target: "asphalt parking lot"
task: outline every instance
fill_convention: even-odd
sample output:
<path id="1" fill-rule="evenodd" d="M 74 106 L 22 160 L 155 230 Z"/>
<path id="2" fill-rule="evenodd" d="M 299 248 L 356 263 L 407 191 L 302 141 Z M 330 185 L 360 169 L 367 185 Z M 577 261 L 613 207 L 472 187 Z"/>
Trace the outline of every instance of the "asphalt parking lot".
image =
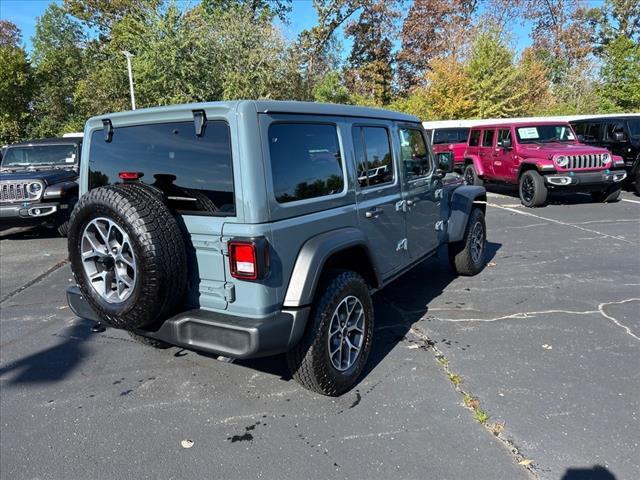
<path id="1" fill-rule="evenodd" d="M 224 478 L 480 479 L 631 480 L 640 476 L 640 198 L 626 191 L 616 204 L 595 204 L 585 195 L 556 198 L 544 209 L 524 209 L 510 192 L 494 192 L 489 197 L 488 218 L 490 264 L 477 278 L 453 278 L 443 254 L 429 260 L 376 295 L 376 339 L 366 374 L 352 391 L 337 399 L 310 394 L 289 378 L 282 357 L 226 364 L 211 357 L 177 348 L 156 350 L 136 344 L 123 331 L 90 332 L 91 324 L 74 316 L 66 306 L 64 291 L 70 281 L 65 240 L 34 232 L 5 234 L 0 241 L 0 475 L 6 479 L 41 478 Z M 182 440 L 192 440 L 192 448 L 182 448 Z"/>

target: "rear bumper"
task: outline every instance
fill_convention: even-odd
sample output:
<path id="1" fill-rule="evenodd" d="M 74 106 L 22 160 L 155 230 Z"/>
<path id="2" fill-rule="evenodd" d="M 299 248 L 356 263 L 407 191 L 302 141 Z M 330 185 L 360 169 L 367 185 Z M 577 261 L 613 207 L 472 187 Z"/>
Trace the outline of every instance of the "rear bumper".
<path id="1" fill-rule="evenodd" d="M 619 170 L 607 170 L 596 172 L 580 172 L 558 173 L 551 173 L 544 175 L 545 182 L 548 187 L 560 189 L 601 189 L 623 181 L 628 174 L 622 169 Z"/>
<path id="2" fill-rule="evenodd" d="M 252 358 L 282 353 L 293 347 L 300 339 L 304 331 L 310 308 L 304 308 L 283 310 L 267 316 L 255 318 L 247 318 L 199 309 L 195 309 L 180 313 L 164 321 L 161 327 L 154 331 L 136 330 L 135 333 L 166 342 L 174 345 L 233 358 Z M 84 298 L 76 285 L 67 289 L 67 298 L 70 308 L 77 316 L 96 321 L 102 321 Z"/>

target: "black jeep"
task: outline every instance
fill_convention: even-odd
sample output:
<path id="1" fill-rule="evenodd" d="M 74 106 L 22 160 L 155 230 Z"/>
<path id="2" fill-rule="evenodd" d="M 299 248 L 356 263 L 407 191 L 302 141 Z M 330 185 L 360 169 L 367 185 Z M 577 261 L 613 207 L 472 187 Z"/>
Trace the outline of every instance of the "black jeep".
<path id="1" fill-rule="evenodd" d="M 36 140 L 10 145 L 4 149 L 0 166 L 0 215 L 3 227 L 32 226 L 44 226 L 56 228 L 62 236 L 66 236 L 69 216 L 78 198 L 78 185 L 77 181 L 82 138 L 76 136 Z"/>
<path id="2" fill-rule="evenodd" d="M 629 182 L 635 182 L 635 191 L 640 195 L 640 114 L 625 114 L 617 116 L 609 115 L 602 117 L 574 120 L 570 122 L 582 143 L 604 147 L 614 154 L 624 158 Z"/>

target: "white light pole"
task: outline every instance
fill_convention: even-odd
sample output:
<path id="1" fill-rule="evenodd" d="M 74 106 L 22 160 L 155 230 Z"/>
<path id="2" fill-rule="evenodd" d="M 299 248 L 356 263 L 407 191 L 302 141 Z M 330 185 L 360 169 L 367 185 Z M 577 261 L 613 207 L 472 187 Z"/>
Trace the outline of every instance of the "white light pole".
<path id="1" fill-rule="evenodd" d="M 127 60 L 128 71 L 130 90 L 131 102 L 132 106 L 132 110 L 136 110 L 135 101 L 134 88 L 132 70 L 131 58 L 134 56 L 128 51 L 121 51 L 125 56 Z"/>

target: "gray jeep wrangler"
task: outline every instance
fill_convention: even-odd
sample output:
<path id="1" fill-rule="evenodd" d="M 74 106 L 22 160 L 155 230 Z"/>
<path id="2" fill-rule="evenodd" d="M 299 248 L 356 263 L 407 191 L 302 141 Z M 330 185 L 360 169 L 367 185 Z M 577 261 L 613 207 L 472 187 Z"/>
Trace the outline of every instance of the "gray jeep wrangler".
<path id="1" fill-rule="evenodd" d="M 81 198 L 73 210 L 69 231 L 69 257 L 77 285 L 67 291 L 69 305 L 77 315 L 125 329 L 142 342 L 159 348 L 175 345 L 233 358 L 247 358 L 286 353 L 292 376 L 305 387 L 322 394 L 339 395 L 355 384 L 367 361 L 375 328 L 371 294 L 436 252 L 439 246 L 447 243 L 452 266 L 461 275 L 475 275 L 484 267 L 486 238 L 485 220 L 486 194 L 482 187 L 463 186 L 460 181 L 442 182 L 454 166 L 449 152 L 434 159 L 418 117 L 383 110 L 312 103 L 263 101 L 238 101 L 171 106 L 110 114 L 90 119 L 86 124 L 80 176 Z"/>

